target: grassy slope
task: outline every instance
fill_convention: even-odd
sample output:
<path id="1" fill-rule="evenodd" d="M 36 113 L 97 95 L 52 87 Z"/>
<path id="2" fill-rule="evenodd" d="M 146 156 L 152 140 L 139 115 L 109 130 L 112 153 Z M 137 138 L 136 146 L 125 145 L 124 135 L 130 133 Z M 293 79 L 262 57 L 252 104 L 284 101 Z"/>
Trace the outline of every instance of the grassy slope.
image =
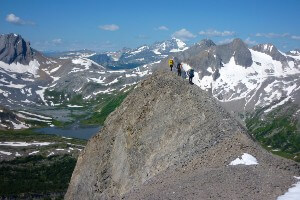
<path id="1" fill-rule="evenodd" d="M 74 144 L 80 145 L 84 145 L 86 144 L 86 140 L 83 140 L 74 138 L 71 140 L 65 140 L 67 139 L 60 137 L 62 136 L 51 135 L 36 133 L 32 131 L 35 129 L 26 129 L 24 130 L 17 130 L 11 131 L 13 130 L 4 131 L 0 131 L 0 141 L 4 141 L 8 142 L 10 141 L 29 142 L 37 141 L 40 142 L 55 142 L 59 144 L 61 143 L 63 145 L 67 142 L 71 142 Z"/>
<path id="2" fill-rule="evenodd" d="M 121 104 L 128 94 L 130 92 L 123 93 L 124 92 L 117 94 L 117 95 L 110 98 L 107 98 L 100 104 L 96 107 L 94 112 L 90 117 L 86 119 L 81 121 L 83 124 L 96 125 L 103 125 L 105 120 L 111 112 L 112 112 Z"/>
<path id="3" fill-rule="evenodd" d="M 258 110 L 253 114 L 247 117 L 246 121 L 246 125 L 251 134 L 268 150 L 275 154 L 300 162 L 300 131 L 298 121 L 294 116 L 298 109 L 298 107 L 292 104 L 285 104 L 268 113 L 263 112 L 268 108 Z"/>
<path id="4" fill-rule="evenodd" d="M 127 92 L 122 92 L 110 94 L 99 94 L 96 98 L 86 101 L 85 102 L 81 95 L 76 95 L 71 97 L 71 96 L 63 92 L 51 91 L 46 91 L 46 100 L 50 100 L 56 104 L 61 104 L 57 106 L 56 105 L 55 109 L 66 109 L 71 110 L 71 115 L 72 121 L 66 122 L 53 121 L 53 125 L 60 127 L 65 127 L 75 122 L 75 121 L 79 121 L 85 125 L 103 125 L 104 122 L 107 116 L 119 106 L 131 90 Z M 83 107 L 71 108 L 66 106 L 71 104 L 72 105 L 78 105 Z"/>

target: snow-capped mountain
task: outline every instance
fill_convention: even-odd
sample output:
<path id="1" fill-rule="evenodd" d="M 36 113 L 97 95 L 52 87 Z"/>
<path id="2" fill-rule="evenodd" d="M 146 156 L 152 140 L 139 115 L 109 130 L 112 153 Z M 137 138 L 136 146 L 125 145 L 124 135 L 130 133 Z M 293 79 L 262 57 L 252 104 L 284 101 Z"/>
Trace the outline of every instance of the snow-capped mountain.
<path id="1" fill-rule="evenodd" d="M 142 62 L 135 63 L 134 68 L 130 69 L 126 68 L 121 70 L 117 70 L 128 63 L 116 63 L 120 66 L 113 68 L 105 67 L 90 59 L 95 53 L 87 50 L 68 52 L 61 54 L 56 57 L 47 57 L 30 47 L 30 43 L 25 41 L 20 35 L 15 34 L 1 35 L 0 68 L 0 92 L 1 104 L 14 109 L 26 107 L 45 106 L 58 106 L 64 101 L 68 101 L 73 96 L 80 93 L 85 100 L 90 99 L 100 94 L 111 93 L 115 91 L 125 91 L 131 86 L 135 84 L 146 75 L 152 73 L 149 69 L 153 64 L 159 62 L 155 60 L 146 64 Z M 56 101 L 50 91 L 58 92 L 65 97 L 60 97 Z M 124 54 L 129 51 L 124 49 Z"/>
<path id="2" fill-rule="evenodd" d="M 280 105 L 288 101 L 299 103 L 299 73 L 300 55 L 298 50 L 282 53 L 273 44 L 263 44 L 255 46 L 250 49 L 242 40 L 236 39 L 229 44 L 217 45 L 212 40 L 204 40 L 190 47 L 177 39 L 154 43 L 153 45 L 145 45 L 135 49 L 124 49 L 120 51 L 101 54 L 85 50 L 76 52 L 67 52 L 57 58 L 49 58 L 31 48 L 29 42 L 25 42 L 21 36 L 13 34 L 1 35 L 1 46 L 2 50 L 0 54 L 0 90 L 1 104 L 9 107 L 58 106 L 64 101 L 68 101 L 73 95 L 80 94 L 84 100 L 92 99 L 100 94 L 104 94 L 125 91 L 130 87 L 153 72 L 157 67 L 167 67 L 167 61 L 171 56 L 177 62 L 182 62 L 186 70 L 192 66 L 196 71 L 194 80 L 195 84 L 209 92 L 231 111 L 240 112 L 252 111 L 260 107 L 273 106 Z M 55 100 L 50 91 L 60 92 L 60 100 Z M 15 51 L 21 56 L 13 57 Z"/>
<path id="3" fill-rule="evenodd" d="M 61 52 L 59 51 L 49 51 L 41 52 L 46 56 L 52 58 L 68 59 L 71 58 L 80 56 L 84 56 L 86 57 L 91 56 L 96 54 L 96 52 L 91 50 L 85 49 L 81 49 L 83 50 L 66 51 Z"/>
<path id="4" fill-rule="evenodd" d="M 178 39 L 174 38 L 173 39 L 161 42 L 157 42 L 152 45 L 144 45 L 139 47 L 135 49 L 123 49 L 120 51 L 114 52 L 110 52 L 103 54 L 99 54 L 89 57 L 97 63 L 112 69 L 118 68 L 121 69 L 125 69 L 134 68 L 141 65 L 156 62 L 176 52 L 186 51 L 188 48 L 185 43 Z"/>
<path id="5" fill-rule="evenodd" d="M 194 79 L 194 83 L 203 89 L 209 91 L 217 99 L 231 111 L 234 111 L 239 113 L 269 106 L 270 108 L 267 112 L 288 101 L 299 104 L 300 86 L 299 73 L 300 75 L 300 61 L 298 51 L 292 51 L 286 54 L 281 52 L 272 44 L 262 44 L 249 48 L 241 39 L 236 39 L 228 44 L 220 45 L 216 45 L 211 41 L 205 40 L 186 51 L 176 55 L 175 59 L 184 63 L 184 69 L 187 70 L 192 67 L 196 71 Z"/>
<path id="6" fill-rule="evenodd" d="M 5 35 L 4 34 L 0 35 L 0 61 L 10 64 L 14 62 L 17 63 L 23 64 L 27 64 L 32 60 L 34 53 L 33 49 L 30 47 L 30 43 L 25 41 L 20 35 L 14 34 L 9 34 Z"/>

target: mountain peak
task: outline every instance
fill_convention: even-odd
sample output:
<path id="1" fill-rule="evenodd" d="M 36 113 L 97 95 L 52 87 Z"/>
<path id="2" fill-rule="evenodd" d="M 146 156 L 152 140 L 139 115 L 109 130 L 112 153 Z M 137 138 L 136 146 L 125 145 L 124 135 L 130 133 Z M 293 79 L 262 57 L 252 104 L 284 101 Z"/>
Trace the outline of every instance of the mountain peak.
<path id="1" fill-rule="evenodd" d="M 271 56 L 274 60 L 281 61 L 287 60 L 286 59 L 286 57 L 280 53 L 276 47 L 272 44 L 271 43 L 267 43 L 265 44 L 259 44 L 252 47 L 253 50 L 261 52 Z"/>
<path id="2" fill-rule="evenodd" d="M 185 43 L 181 40 L 177 38 L 173 37 L 171 40 L 176 42 L 176 43 L 179 49 L 180 47 L 180 49 L 186 47 L 186 43 Z"/>
<path id="3" fill-rule="evenodd" d="M 250 67 L 252 65 L 253 61 L 252 59 L 250 49 L 249 51 L 248 47 L 241 39 L 237 38 L 231 42 L 226 44 L 218 45 L 216 50 L 218 55 L 220 55 L 220 59 L 221 58 L 223 63 L 228 63 L 233 56 L 234 58 L 235 62 L 238 66 L 239 65 L 246 67 Z"/>
<path id="4" fill-rule="evenodd" d="M 286 191 L 287 176 L 292 173 L 283 170 L 283 166 L 292 166 L 293 162 L 275 157 L 268 153 L 255 143 L 235 119 L 228 113 L 210 96 L 205 92 L 190 84 L 185 80 L 166 70 L 159 70 L 138 85 L 127 97 L 121 105 L 108 117 L 102 130 L 90 140 L 78 159 L 65 199 L 123 199 L 148 199 L 150 192 L 157 199 L 165 199 L 173 190 L 181 194 L 171 199 L 193 199 L 192 193 L 198 194 L 197 199 L 206 199 L 212 194 L 222 194 L 224 199 L 229 199 L 234 195 L 242 193 L 241 197 L 250 193 L 252 199 L 271 199 L 277 194 L 277 190 Z M 254 168 L 247 166 L 230 166 L 238 158 L 246 153 L 256 160 Z M 269 184 L 277 180 L 276 190 Z M 134 191 L 130 189 L 143 187 L 143 189 Z M 225 182 L 220 182 L 220 176 L 224 178 Z M 151 186 L 147 185 L 150 181 L 155 183 Z M 178 178 L 175 182 L 171 177 Z M 215 195 L 214 199 L 221 199 Z M 199 196 L 204 193 L 208 196 Z M 265 191 L 259 193 L 254 191 Z M 296 169 L 292 170 L 296 174 Z M 152 186 L 157 186 L 156 190 Z"/>
<path id="5" fill-rule="evenodd" d="M 217 45 L 210 39 L 203 39 L 197 44 L 206 46 L 208 47 Z"/>
<path id="6" fill-rule="evenodd" d="M 30 43 L 25 41 L 20 35 L 13 33 L 9 33 L 11 34 L 6 34 L 0 35 L 0 61 L 10 64 L 14 62 L 17 63 L 28 64 L 32 59 L 33 55 L 33 51 L 30 46 Z"/>
<path id="7" fill-rule="evenodd" d="M 247 47 L 247 46 L 242 39 L 238 38 L 235 38 L 231 43 L 232 45 L 236 47 L 241 46 L 248 48 Z"/>

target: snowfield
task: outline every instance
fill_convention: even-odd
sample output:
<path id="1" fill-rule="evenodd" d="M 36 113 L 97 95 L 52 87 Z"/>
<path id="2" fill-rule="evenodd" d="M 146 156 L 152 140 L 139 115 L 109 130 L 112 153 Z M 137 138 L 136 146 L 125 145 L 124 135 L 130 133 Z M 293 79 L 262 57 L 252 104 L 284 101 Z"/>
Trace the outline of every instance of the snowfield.
<path id="1" fill-rule="evenodd" d="M 34 142 L 30 143 L 24 142 L 0 142 L 0 146 L 16 146 L 20 147 L 21 145 L 21 147 L 32 146 L 47 146 L 55 143 L 47 142 Z"/>
<path id="2" fill-rule="evenodd" d="M 219 69 L 220 76 L 215 80 L 213 80 L 213 75 L 215 71 L 211 68 L 206 69 L 211 75 L 204 76 L 200 79 L 200 75 L 202 72 L 195 72 L 193 82 L 202 89 L 212 91 L 212 95 L 221 102 L 228 102 L 245 99 L 245 108 L 251 101 L 255 101 L 254 104 L 261 107 L 267 106 L 276 101 L 281 101 L 266 111 L 266 113 L 270 111 L 292 99 L 291 95 L 300 89 L 300 87 L 297 82 L 295 84 L 294 78 L 289 81 L 282 81 L 285 77 L 295 77 L 295 75 L 300 74 L 300 69 L 294 61 L 290 61 L 283 65 L 280 61 L 274 60 L 267 54 L 249 49 L 252 56 L 253 62 L 252 66 L 246 68 L 236 64 L 234 57 L 231 57 L 228 63 L 223 63 L 223 67 Z M 264 88 L 264 95 L 260 94 L 259 99 L 253 99 L 259 90 L 268 79 L 269 81 L 271 77 L 273 77 L 272 81 Z M 182 63 L 184 72 L 192 68 L 192 67 L 185 63 Z M 221 96 L 223 98 L 217 98 Z M 268 46 L 267 48 L 272 48 Z"/>
<path id="3" fill-rule="evenodd" d="M 24 73 L 29 73 L 33 75 L 35 77 L 39 77 L 38 72 L 40 64 L 39 63 L 35 58 L 32 62 L 31 60 L 28 65 L 24 65 L 19 63 L 14 63 L 8 64 L 1 61 L 0 62 L 0 68 L 4 69 L 5 71 L 17 73 L 23 74 Z"/>

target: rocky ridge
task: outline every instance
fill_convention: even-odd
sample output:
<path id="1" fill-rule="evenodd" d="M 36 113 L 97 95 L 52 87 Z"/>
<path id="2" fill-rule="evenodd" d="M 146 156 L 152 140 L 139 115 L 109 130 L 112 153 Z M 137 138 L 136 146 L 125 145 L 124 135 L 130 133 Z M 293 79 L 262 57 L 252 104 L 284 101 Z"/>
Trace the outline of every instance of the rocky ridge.
<path id="1" fill-rule="evenodd" d="M 210 95 L 169 72 L 159 70 L 145 80 L 139 83 L 135 90 L 125 99 L 121 106 L 108 117 L 102 130 L 89 141 L 85 149 L 80 155 L 69 186 L 65 199 L 117 199 L 121 198 L 130 199 L 197 199 L 201 198 L 222 199 L 273 199 L 282 194 L 295 182 L 294 176 L 300 176 L 300 166 L 295 162 L 274 156 L 263 149 L 251 138 L 242 126 L 229 115 Z M 230 165 L 232 161 L 246 153 L 258 161 L 253 165 Z"/>

